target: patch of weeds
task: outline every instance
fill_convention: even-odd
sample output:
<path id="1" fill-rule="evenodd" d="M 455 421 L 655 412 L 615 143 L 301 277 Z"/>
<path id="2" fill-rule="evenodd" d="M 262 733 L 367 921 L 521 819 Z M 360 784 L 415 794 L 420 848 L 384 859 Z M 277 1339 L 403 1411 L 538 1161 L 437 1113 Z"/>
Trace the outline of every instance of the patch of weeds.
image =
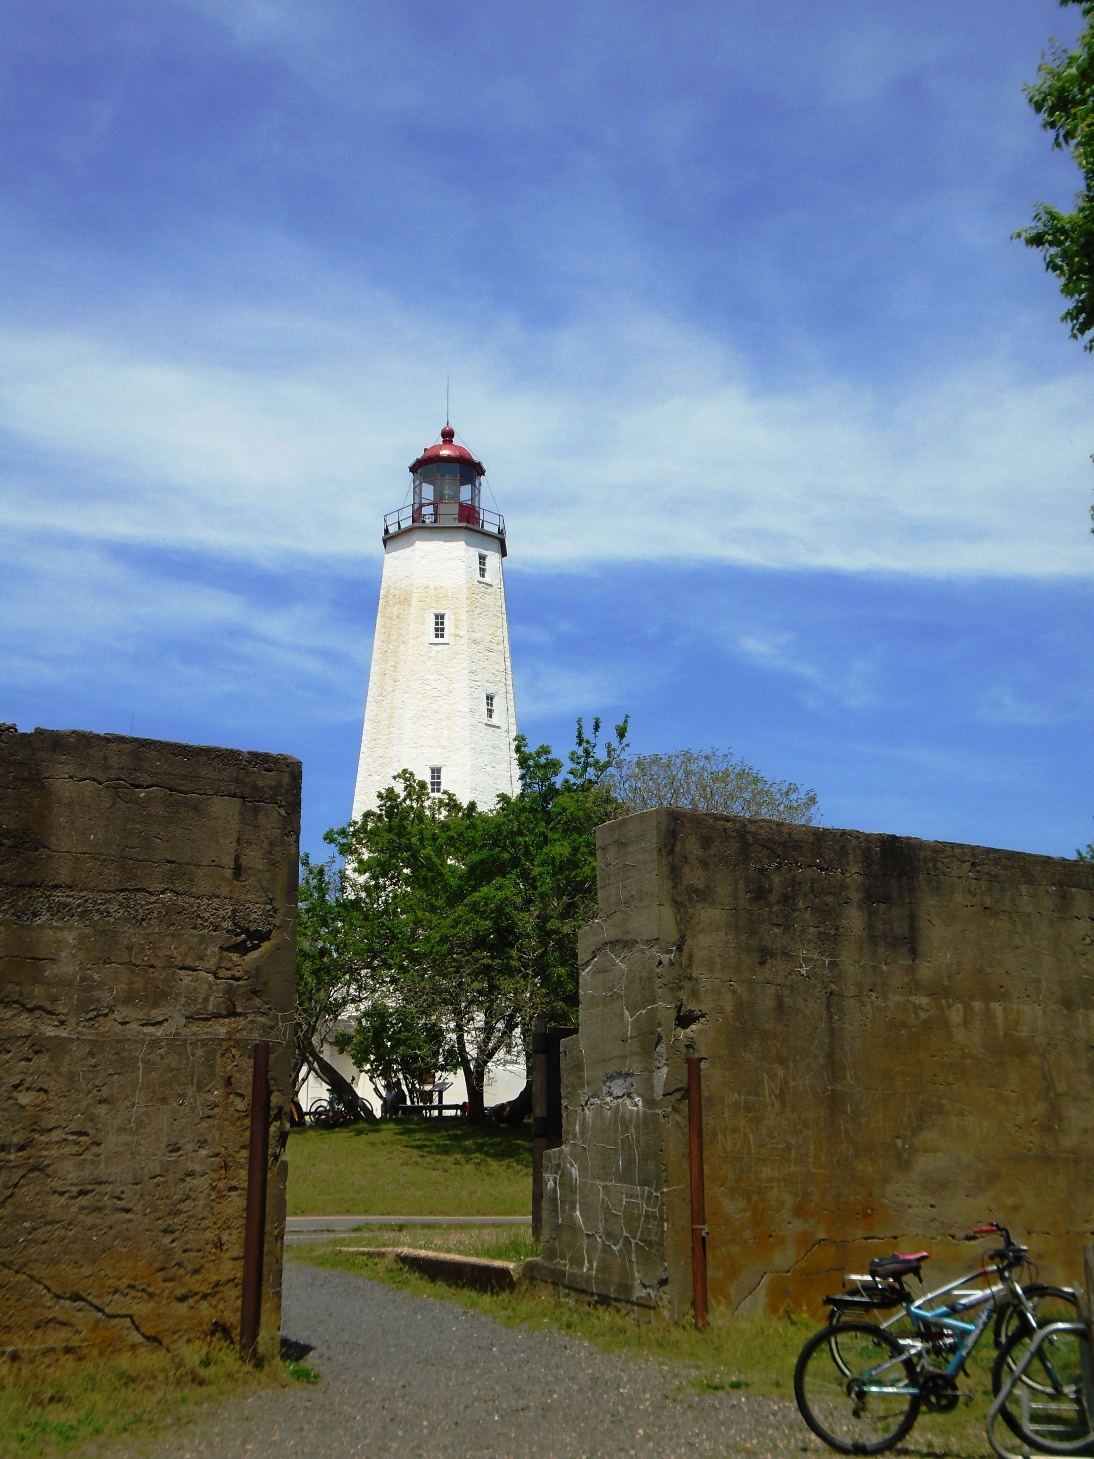
<path id="1" fill-rule="evenodd" d="M 159 1348 L 142 1348 L 101 1357 L 58 1356 L 7 1359 L 0 1367 L 0 1456 L 4 1459 L 62 1453 L 87 1440 L 155 1429 L 185 1407 L 259 1387 L 275 1386 L 291 1381 L 284 1361 L 256 1369 L 242 1363 L 230 1343 L 223 1341 L 194 1344 L 168 1352 Z"/>
<path id="2" fill-rule="evenodd" d="M 322 1376 L 303 1361 L 313 1349 L 311 1345 L 283 1337 L 281 1341 L 280 1356 L 284 1372 L 291 1381 L 313 1384 L 319 1383 Z"/>
<path id="3" fill-rule="evenodd" d="M 537 1257 L 541 1254 L 539 1245 L 532 1240 L 530 1224 L 496 1228 L 447 1226 L 438 1228 L 422 1227 L 408 1227 L 403 1224 L 394 1223 L 383 1226 L 356 1227 L 339 1239 L 339 1243 L 363 1248 L 399 1246 L 515 1262 Z M 331 1248 L 334 1241 L 315 1245 Z"/>
<path id="4" fill-rule="evenodd" d="M 734 1377 L 728 1378 L 721 1374 L 702 1374 L 692 1382 L 691 1386 L 701 1391 L 717 1392 L 734 1391 L 747 1389 L 751 1386 L 746 1379 Z"/>
<path id="5" fill-rule="evenodd" d="M 283 1361 L 288 1375 L 293 1381 L 309 1384 L 319 1384 L 321 1376 L 318 1372 L 301 1362 L 292 1359 Z"/>

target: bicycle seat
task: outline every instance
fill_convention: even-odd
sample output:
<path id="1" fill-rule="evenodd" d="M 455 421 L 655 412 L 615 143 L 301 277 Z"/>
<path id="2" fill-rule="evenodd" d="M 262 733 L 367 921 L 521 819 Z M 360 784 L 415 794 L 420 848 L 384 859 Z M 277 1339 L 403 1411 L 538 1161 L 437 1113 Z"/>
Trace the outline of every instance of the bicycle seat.
<path id="1" fill-rule="evenodd" d="M 869 1269 L 872 1276 L 878 1279 L 898 1279 L 908 1275 L 913 1275 L 919 1278 L 921 1274 L 920 1268 L 923 1261 L 930 1257 L 929 1250 L 915 1253 L 894 1253 L 890 1256 L 874 1258 L 870 1263 Z"/>

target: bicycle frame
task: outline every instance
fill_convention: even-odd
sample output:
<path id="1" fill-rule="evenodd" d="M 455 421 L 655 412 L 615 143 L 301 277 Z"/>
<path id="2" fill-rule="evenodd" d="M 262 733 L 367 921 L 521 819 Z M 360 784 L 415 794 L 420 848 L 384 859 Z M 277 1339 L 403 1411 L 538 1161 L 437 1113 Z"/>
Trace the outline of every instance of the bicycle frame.
<path id="1" fill-rule="evenodd" d="M 906 1304 L 880 1326 L 888 1330 L 905 1316 L 909 1317 L 917 1330 L 916 1337 L 893 1334 L 901 1344 L 902 1352 L 900 1358 L 893 1357 L 862 1374 L 864 1391 L 875 1393 L 903 1393 L 911 1391 L 905 1383 L 896 1387 L 872 1382 L 873 1377 L 909 1357 L 918 1358 L 933 1351 L 931 1336 L 919 1333 L 922 1328 L 941 1325 L 956 1340 L 953 1356 L 942 1371 L 949 1377 L 956 1378 L 996 1312 L 999 1298 L 1006 1295 L 1028 1313 L 1028 1306 L 1020 1285 L 1009 1272 L 1003 1273 L 996 1266 L 984 1266 L 943 1285 Z M 967 1291 L 967 1284 L 983 1278 L 991 1278 L 989 1287 Z M 959 1300 L 951 1303 L 939 1303 L 939 1299 L 956 1292 Z M 966 1320 L 976 1309 L 981 1309 L 975 1321 Z"/>

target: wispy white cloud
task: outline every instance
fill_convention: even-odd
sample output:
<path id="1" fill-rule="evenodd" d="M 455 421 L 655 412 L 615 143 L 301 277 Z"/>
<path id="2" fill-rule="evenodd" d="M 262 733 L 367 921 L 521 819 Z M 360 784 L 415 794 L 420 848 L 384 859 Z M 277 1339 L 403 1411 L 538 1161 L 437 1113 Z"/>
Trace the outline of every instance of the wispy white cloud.
<path id="1" fill-rule="evenodd" d="M 158 710 L 200 702 L 209 708 L 242 697 L 277 701 L 280 722 L 327 723 L 360 714 L 368 668 L 371 622 L 339 622 L 322 591 L 307 592 L 300 582 L 280 580 L 276 593 L 263 583 L 233 582 L 232 564 L 223 564 L 223 584 L 202 581 L 191 564 L 172 563 L 159 554 L 146 563 L 78 538 L 29 539 L 8 535 L 0 552 L 0 610 L 6 630 L 0 642 L 0 681 L 25 693 L 98 684 L 106 695 L 141 704 L 154 701 Z"/>
<path id="2" fill-rule="evenodd" d="M 0 336 L 0 421 L 22 460 L 4 487 L 3 515 L 21 529 L 55 527 L 94 540 L 208 548 L 258 558 L 299 553 L 338 558 L 376 551 L 382 513 L 400 504 L 407 485 L 406 463 L 441 421 L 440 381 L 452 370 L 455 422 L 488 464 L 492 488 L 509 521 L 511 550 L 524 562 L 554 565 L 675 557 L 780 567 L 812 567 L 941 575 L 1068 575 L 1094 570 L 1086 517 L 1094 404 L 1080 372 L 1030 382 L 1000 360 L 980 360 L 918 384 L 901 399 L 857 383 L 818 379 L 793 388 L 766 389 L 716 340 L 666 319 L 617 308 L 550 334 L 534 335 L 509 322 L 486 334 L 423 318 L 377 299 L 338 319 L 235 315 L 223 322 L 217 350 L 114 339 L 89 330 L 9 330 Z M 224 339 L 252 341 L 228 351 Z"/>

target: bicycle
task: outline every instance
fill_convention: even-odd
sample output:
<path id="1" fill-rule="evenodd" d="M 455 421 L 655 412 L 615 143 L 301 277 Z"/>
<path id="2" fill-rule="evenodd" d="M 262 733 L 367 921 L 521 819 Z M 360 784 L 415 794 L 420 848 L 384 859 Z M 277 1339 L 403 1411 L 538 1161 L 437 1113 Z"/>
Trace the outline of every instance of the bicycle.
<path id="1" fill-rule="evenodd" d="M 952 1291 L 958 1299 L 974 1295 L 964 1289 L 967 1283 L 993 1274 L 996 1269 L 983 1267 L 917 1299 L 905 1288 L 905 1278 L 913 1277 L 922 1284 L 921 1265 L 931 1254 L 925 1251 L 873 1259 L 869 1275 L 849 1274 L 843 1279 L 852 1291 L 824 1298 L 830 1309 L 828 1322 L 834 1326 L 856 1315 L 861 1319 L 895 1309 L 892 1316 L 880 1320 L 880 1325 L 890 1331 L 900 1330 L 906 1335 L 914 1334 L 915 1326 L 907 1311 L 913 1303 L 925 1304 Z M 1075 1316 L 1076 1300 L 1072 1290 L 1034 1280 L 1021 1286 L 1022 1304 L 1016 1306 L 1004 1284 L 996 1283 L 989 1289 L 996 1302 L 996 1315 L 993 1330 L 993 1345 L 998 1350 L 1004 1347 L 1014 1331 L 1018 1313 L 1025 1311 L 1036 1315 L 1039 1327 L 1053 1321 L 1069 1321 Z M 967 1239 L 1006 1229 L 993 1223 L 976 1229 Z"/>
<path id="2" fill-rule="evenodd" d="M 1024 1290 L 1014 1273 L 1028 1263 L 1028 1249 L 1013 1242 L 1006 1228 L 994 1222 L 974 1229 L 968 1240 L 989 1234 L 1002 1236 L 1002 1245 L 988 1254 L 986 1265 L 915 1299 L 904 1284 L 911 1276 L 922 1282 L 921 1268 L 929 1253 L 896 1254 L 871 1261 L 869 1277 L 851 1277 L 859 1290 L 827 1301 L 837 1317 L 806 1342 L 795 1366 L 794 1394 L 805 1423 L 830 1447 L 842 1453 L 873 1454 L 893 1447 L 911 1430 L 921 1409 L 950 1413 L 962 1398 L 956 1381 L 994 1316 L 1001 1349 L 993 1373 L 993 1384 L 1006 1382 L 1021 1356 L 1019 1339 L 1031 1337 L 1062 1308 L 1074 1319 L 1076 1297 L 1066 1289 L 1032 1283 Z M 1055 1380 L 1043 1368 L 1030 1382 L 1052 1385 Z M 884 1322 L 860 1319 L 895 1308 Z M 968 1283 L 988 1278 L 988 1287 L 969 1288 Z M 848 1311 L 859 1313 L 860 1321 L 845 1320 Z"/>
<path id="3" fill-rule="evenodd" d="M 345 1106 L 335 1094 L 331 1094 L 329 1099 L 321 1099 L 314 1101 L 307 1111 L 307 1120 L 313 1127 L 331 1129 L 358 1120 L 360 1116 Z M 371 1106 L 367 1100 L 361 1100 L 364 1106 L 371 1114 Z"/>

